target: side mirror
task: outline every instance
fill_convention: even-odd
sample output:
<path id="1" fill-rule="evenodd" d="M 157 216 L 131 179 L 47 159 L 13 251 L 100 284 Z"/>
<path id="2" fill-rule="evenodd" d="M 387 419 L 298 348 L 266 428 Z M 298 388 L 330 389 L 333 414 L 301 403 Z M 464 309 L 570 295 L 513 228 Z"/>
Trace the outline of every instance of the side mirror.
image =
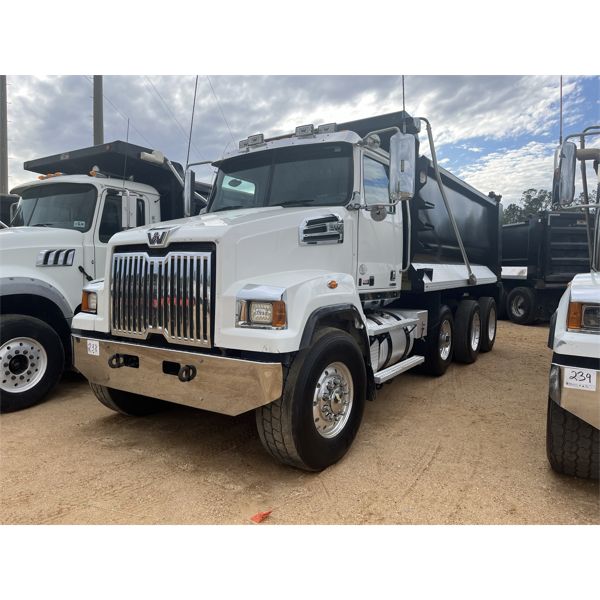
<path id="1" fill-rule="evenodd" d="M 192 213 L 192 204 L 194 195 L 195 181 L 195 175 L 193 170 L 189 169 L 185 172 L 184 179 L 183 201 L 184 207 L 184 217 L 190 217 Z"/>
<path id="2" fill-rule="evenodd" d="M 416 140 L 414 135 L 397 132 L 390 139 L 390 156 L 389 189 L 390 202 L 394 203 L 400 200 L 410 200 L 415 194 L 416 168 Z"/>
<path id="3" fill-rule="evenodd" d="M 9 210 L 10 222 L 12 223 L 16 215 L 18 206 L 18 202 L 15 202 L 10 205 Z"/>
<path id="4" fill-rule="evenodd" d="M 576 143 L 565 141 L 557 151 L 555 157 L 555 164 L 553 184 L 552 202 L 561 206 L 569 204 L 573 201 L 575 192 L 576 157 L 577 151 Z"/>
<path id="5" fill-rule="evenodd" d="M 128 190 L 123 190 L 121 195 L 122 201 L 121 205 L 122 209 L 122 229 L 128 229 L 133 228 L 137 226 L 137 196 L 130 194 Z"/>

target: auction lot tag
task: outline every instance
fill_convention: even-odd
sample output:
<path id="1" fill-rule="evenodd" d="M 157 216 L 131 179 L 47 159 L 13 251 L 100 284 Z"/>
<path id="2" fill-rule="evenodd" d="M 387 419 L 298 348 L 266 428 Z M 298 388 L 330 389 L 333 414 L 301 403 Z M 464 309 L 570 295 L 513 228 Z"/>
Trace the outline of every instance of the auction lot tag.
<path id="1" fill-rule="evenodd" d="M 99 356 L 99 342 L 94 340 L 87 340 L 87 353 L 90 355 Z"/>
<path id="2" fill-rule="evenodd" d="M 569 367 L 564 367 L 564 388 L 570 388 L 581 389 L 591 391 L 596 391 L 596 371 L 588 369 Z"/>

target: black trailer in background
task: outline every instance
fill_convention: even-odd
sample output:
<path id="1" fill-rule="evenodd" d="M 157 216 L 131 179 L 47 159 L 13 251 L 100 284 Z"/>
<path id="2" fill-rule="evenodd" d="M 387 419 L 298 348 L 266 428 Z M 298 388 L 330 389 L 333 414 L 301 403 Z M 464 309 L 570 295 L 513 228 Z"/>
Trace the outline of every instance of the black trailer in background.
<path id="1" fill-rule="evenodd" d="M 0 221 L 9 227 L 11 219 L 11 212 L 10 208 L 13 204 L 17 203 L 19 199 L 19 195 L 9 194 L 0 194 Z"/>
<path id="2" fill-rule="evenodd" d="M 565 212 L 544 212 L 531 216 L 526 222 L 504 225 L 502 233 L 502 277 L 505 315 L 517 324 L 529 324 L 539 320 L 548 320 L 557 307 L 558 303 L 568 284 L 577 273 L 589 271 L 590 263 L 586 225 L 583 213 Z"/>

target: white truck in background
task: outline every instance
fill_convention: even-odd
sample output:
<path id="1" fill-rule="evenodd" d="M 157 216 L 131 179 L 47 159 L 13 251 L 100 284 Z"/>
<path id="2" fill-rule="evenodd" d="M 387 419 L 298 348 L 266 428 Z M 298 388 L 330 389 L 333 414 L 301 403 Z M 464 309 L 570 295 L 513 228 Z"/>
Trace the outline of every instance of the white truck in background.
<path id="1" fill-rule="evenodd" d="M 600 148 L 585 148 L 584 139 L 590 135 L 600 135 L 600 126 L 595 126 L 568 137 L 559 149 L 555 173 L 554 202 L 564 210 L 587 211 L 586 222 L 591 223 L 589 209 L 595 209 L 595 225 L 590 230 L 593 234 L 590 272 L 577 274 L 563 295 L 551 320 L 548 345 L 553 352 L 549 378 L 546 445 L 548 461 L 555 471 L 568 475 L 596 479 L 600 477 L 600 203 L 572 206 L 577 159 L 581 162 L 584 191 L 587 196 L 585 161 L 592 161 L 598 180 L 596 198 L 600 189 L 600 175 L 598 171 Z M 573 137 L 579 138 L 580 148 L 568 139 Z"/>
<path id="2" fill-rule="evenodd" d="M 82 310 L 72 319 L 75 367 L 87 377 L 98 400 L 113 410 L 130 415 L 144 415 L 159 409 L 167 401 L 234 416 L 254 409 L 260 440 L 275 460 L 306 470 L 320 471 L 340 459 L 350 447 L 361 422 L 365 401 L 374 398 L 378 386 L 419 365 L 434 376 L 443 374 L 453 359 L 468 364 L 493 347 L 496 334 L 496 301 L 499 293 L 501 208 L 495 197 L 486 196 L 437 166 L 429 121 L 400 112 L 339 124 L 299 126 L 293 134 L 267 140 L 261 133 L 240 142 L 239 149 L 213 164 L 218 170 L 206 214 L 156 227 L 150 226 L 117 234 L 108 242 L 105 278 L 84 287 Z M 418 155 L 420 124 L 426 125 L 433 160 Z"/>
<path id="3" fill-rule="evenodd" d="M 184 216 L 183 187 L 183 167 L 167 160 L 160 152 L 120 141 L 100 145 L 24 162 L 25 170 L 41 174 L 38 179 L 16 186 L 11 193 L 20 195 L 17 204 L 11 207 L 11 227 L 0 229 L 0 412 L 7 412 L 29 407 L 41 401 L 57 382 L 64 369 L 72 365 L 70 326 L 72 317 L 80 309 L 81 289 L 85 282 L 103 276 L 109 238 L 118 231 L 142 225 L 150 225 Z M 211 186 L 198 183 L 196 191 L 208 195 Z M 195 194 L 196 212 L 205 204 L 200 194 Z"/>

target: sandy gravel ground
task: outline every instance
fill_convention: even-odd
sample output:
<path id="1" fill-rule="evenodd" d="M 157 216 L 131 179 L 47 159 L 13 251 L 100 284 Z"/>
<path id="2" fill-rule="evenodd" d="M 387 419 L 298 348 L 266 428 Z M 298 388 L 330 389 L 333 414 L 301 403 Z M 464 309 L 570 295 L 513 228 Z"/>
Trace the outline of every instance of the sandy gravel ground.
<path id="1" fill-rule="evenodd" d="M 66 376 L 49 400 L 36 408 L 0 416 L 0 514 L 2 523 L 123 524 L 153 523 L 244 524 L 255 512 L 273 509 L 265 524 L 391 524 L 600 523 L 599 484 L 560 476 L 552 472 L 545 457 L 545 433 L 547 377 L 551 352 L 546 348 L 547 326 L 523 327 L 502 321 L 494 351 L 484 355 L 472 366 L 453 365 L 444 377 L 435 379 L 408 373 L 385 385 L 375 402 L 369 403 L 356 441 L 344 460 L 320 474 L 310 474 L 278 465 L 262 450 L 251 413 L 234 418 L 178 407 L 150 418 L 127 418 L 111 412 L 96 401 L 86 383 L 74 375 Z"/>

